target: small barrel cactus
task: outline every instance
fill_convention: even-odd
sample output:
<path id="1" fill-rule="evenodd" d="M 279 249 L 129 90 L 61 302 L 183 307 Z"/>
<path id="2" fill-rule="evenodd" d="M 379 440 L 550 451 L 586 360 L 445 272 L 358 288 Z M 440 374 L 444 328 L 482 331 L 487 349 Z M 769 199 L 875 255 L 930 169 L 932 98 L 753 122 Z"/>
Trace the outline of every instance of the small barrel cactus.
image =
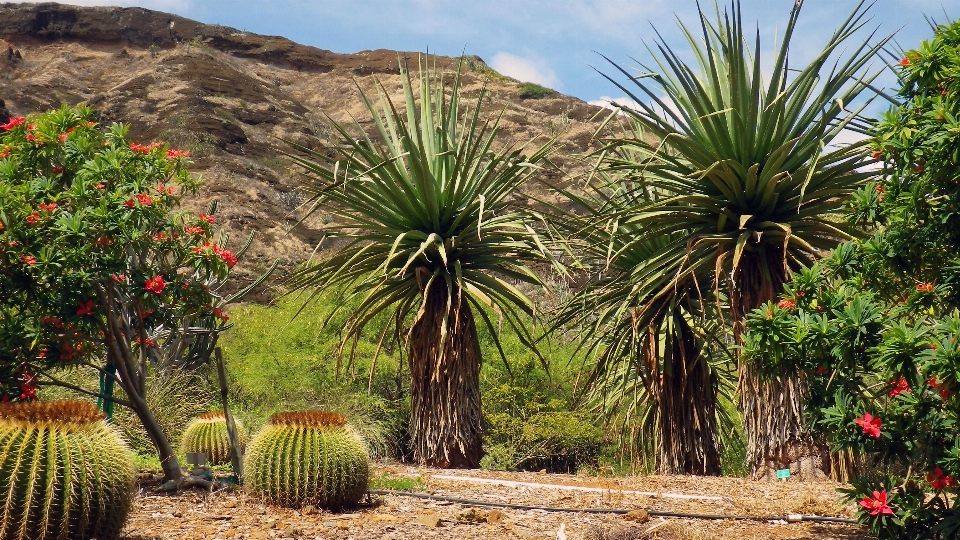
<path id="1" fill-rule="evenodd" d="M 93 405 L 77 401 L 7 403 L 0 406 L 0 499 L 4 501 L 0 513 L 0 540 L 113 539 L 118 537 L 130 510 L 134 492 L 135 468 L 129 448 Z"/>
<path id="2" fill-rule="evenodd" d="M 181 443 L 181 449 L 182 453 L 195 452 L 205 453 L 210 464 L 216 465 L 229 464 L 231 459 L 229 439 L 224 415 L 222 411 L 204 413 L 190 423 L 184 432 Z M 239 420 L 235 419 L 241 451 L 245 446 L 247 437 L 243 425 Z"/>
<path id="3" fill-rule="evenodd" d="M 320 411 L 304 411 L 274 414 L 263 429 L 253 438 L 246 453 L 244 464 L 244 484 L 249 492 L 263 497 L 275 504 L 291 507 L 301 507 L 307 504 L 334 510 L 355 505 L 367 490 L 369 470 L 367 453 L 364 444 L 342 415 Z"/>

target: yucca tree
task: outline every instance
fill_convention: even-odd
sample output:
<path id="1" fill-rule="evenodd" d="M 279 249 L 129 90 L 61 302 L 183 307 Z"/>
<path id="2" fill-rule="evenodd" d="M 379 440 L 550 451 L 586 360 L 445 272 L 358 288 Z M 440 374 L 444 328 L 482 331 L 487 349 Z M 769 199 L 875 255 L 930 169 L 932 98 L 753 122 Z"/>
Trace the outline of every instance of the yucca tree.
<path id="1" fill-rule="evenodd" d="M 653 469 L 662 474 L 720 475 L 720 455 L 717 436 L 717 407 L 718 375 L 709 361 L 707 347 L 714 333 L 704 331 L 704 301 L 692 279 L 657 297 L 639 287 L 635 278 L 672 239 L 663 237 L 639 244 L 632 240 L 643 231 L 635 224 L 622 223 L 623 218 L 651 203 L 649 193 L 635 184 L 629 173 L 610 175 L 599 173 L 578 190 L 561 190 L 576 208 L 575 212 L 560 212 L 553 221 L 571 249 L 571 253 L 590 279 L 561 308 L 554 322 L 555 328 L 577 328 L 584 359 L 594 362 L 588 385 L 588 399 L 607 422 L 619 427 L 622 439 L 643 457 L 653 456 Z M 610 149 L 622 159 L 636 157 L 627 146 Z M 637 316 L 649 306 L 643 319 Z"/>
<path id="2" fill-rule="evenodd" d="M 292 157 L 306 172 L 313 206 L 337 217 L 331 234 L 344 240 L 333 252 L 298 272 L 292 282 L 294 289 L 311 288 L 315 294 L 345 287 L 348 297 L 358 299 L 358 306 L 343 332 L 344 345 L 360 337 L 365 325 L 379 314 L 389 314 L 392 322 L 379 337 L 381 344 L 392 327 L 395 338 L 406 342 L 411 376 L 410 432 L 414 456 L 419 462 L 438 467 L 477 467 L 482 454 L 479 373 L 481 357 L 477 329 L 477 318 L 489 328 L 495 343 L 501 317 L 528 343 L 533 343 L 528 325 L 534 313 L 533 303 L 516 285 L 521 283 L 540 285 L 539 277 L 525 265 L 548 257 L 531 225 L 533 216 L 512 206 L 512 197 L 551 150 L 549 143 L 526 155 L 522 146 L 496 147 L 499 117 L 488 120 L 480 118 L 484 91 L 473 105 L 462 106 L 459 66 L 447 95 L 440 72 L 428 62 L 419 70 L 419 91 L 415 93 L 408 69 L 400 63 L 404 102 L 398 110 L 381 84 L 378 105 L 360 91 L 375 124 L 376 136 L 353 137 L 344 126 L 335 125 L 344 143 L 327 154 L 295 145 L 301 154 Z"/>
<path id="3" fill-rule="evenodd" d="M 865 3 L 860 2 L 808 65 L 791 67 L 788 54 L 801 9 L 801 1 L 794 4 L 766 82 L 762 70 L 759 30 L 750 48 L 738 1 L 726 12 L 717 8 L 715 19 L 700 11 L 700 37 L 680 23 L 696 63 L 690 66 L 661 37 L 649 51 L 657 63 L 638 76 L 610 62 L 630 83 L 612 81 L 637 104 L 619 109 L 655 137 L 616 137 L 605 140 L 601 169 L 611 174 L 634 174 L 637 188 L 648 191 L 653 202 L 619 218 L 622 224 L 637 228 L 634 244 L 668 241 L 632 278 L 637 288 L 653 299 L 664 299 L 693 280 L 714 291 L 713 300 L 727 302 L 735 341 L 740 342 L 746 312 L 777 296 L 792 269 L 809 264 L 856 231 L 832 217 L 851 193 L 872 175 L 862 170 L 866 142 L 831 148 L 830 144 L 846 129 L 862 130 L 865 126 L 859 114 L 869 101 L 864 93 L 876 74 L 867 75 L 870 61 L 889 38 L 872 43 L 874 35 L 844 51 L 838 49 L 867 24 Z M 758 477 L 789 466 L 810 476 L 818 476 L 823 448 L 803 429 L 802 412 L 803 380 L 787 375 L 761 381 L 748 364 L 739 366 L 739 390 L 748 444 L 748 459 Z M 653 300 L 638 312 L 639 320 L 652 320 L 663 307 Z M 627 146 L 632 153 L 609 151 Z"/>

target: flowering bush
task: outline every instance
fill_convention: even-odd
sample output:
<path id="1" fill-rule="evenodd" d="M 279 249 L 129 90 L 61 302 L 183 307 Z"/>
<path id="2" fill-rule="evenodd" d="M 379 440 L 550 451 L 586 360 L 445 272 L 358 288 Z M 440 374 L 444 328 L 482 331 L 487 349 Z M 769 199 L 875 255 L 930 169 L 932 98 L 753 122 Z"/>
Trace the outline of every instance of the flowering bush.
<path id="1" fill-rule="evenodd" d="M 93 120 L 89 108 L 65 108 L 30 118 L 14 118 L 0 128 L 0 396 L 0 400 L 35 400 L 34 384 L 59 384 L 54 367 L 83 366 L 99 370 L 103 382 L 99 391 L 78 389 L 99 398 L 133 407 L 156 443 L 155 420 L 143 400 L 146 372 L 152 364 L 178 361 L 206 336 L 221 330 L 227 318 L 215 285 L 223 282 L 238 259 L 233 253 L 211 242 L 213 215 L 176 212 L 183 193 L 195 193 L 199 185 L 183 167 L 188 153 L 157 143 L 142 145 L 125 140 L 126 127 L 116 124 L 103 131 Z M 114 399 L 108 390 L 115 381 L 123 387 L 127 400 Z M 172 455 L 172 451 L 158 445 L 162 459 Z M 157 351 L 166 348 L 177 351 L 168 356 Z"/>
<path id="2" fill-rule="evenodd" d="M 960 22 L 936 28 L 934 40 L 906 53 L 899 65 L 902 105 L 888 112 L 875 129 L 873 158 L 883 164 L 882 181 L 859 190 L 849 203 L 849 218 L 873 236 L 842 245 L 821 263 L 795 274 L 779 304 L 770 303 L 750 314 L 746 352 L 755 363 L 771 373 L 786 368 L 801 372 L 811 384 L 806 415 L 812 427 L 828 437 L 835 449 L 854 449 L 885 471 L 861 475 L 846 492 L 849 501 L 858 502 L 859 518 L 880 538 L 956 538 L 960 533 L 960 499 L 955 478 L 960 474 L 960 400 L 956 395 L 960 378 L 960 159 Z"/>

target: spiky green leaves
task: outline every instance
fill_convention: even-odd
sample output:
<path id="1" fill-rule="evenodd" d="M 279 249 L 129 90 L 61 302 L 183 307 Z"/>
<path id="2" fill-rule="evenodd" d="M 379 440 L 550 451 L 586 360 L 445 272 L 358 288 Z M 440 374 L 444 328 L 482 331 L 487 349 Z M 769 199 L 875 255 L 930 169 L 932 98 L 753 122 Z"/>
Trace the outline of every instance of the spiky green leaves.
<path id="1" fill-rule="evenodd" d="M 0 540 L 109 539 L 118 538 L 131 506 L 135 470 L 129 449 L 93 406 L 86 403 L 65 401 L 61 402 L 0 404 L 0 502 Z"/>
<path id="2" fill-rule="evenodd" d="M 615 65 L 633 83 L 614 83 L 638 103 L 637 107 L 620 109 L 644 131 L 607 139 L 602 154 L 602 168 L 618 177 L 622 173 L 637 181 L 636 187 L 652 194 L 653 201 L 619 218 L 620 223 L 643 228 L 630 240 L 640 244 L 666 237 L 672 238 L 644 268 L 638 268 L 633 279 L 638 287 L 666 294 L 696 278 L 704 285 L 731 275 L 739 282 L 738 270 L 762 272 L 761 282 L 773 283 L 784 268 L 810 264 L 826 251 L 856 232 L 829 216 L 874 173 L 861 170 L 866 152 L 865 142 L 830 147 L 846 129 L 863 132 L 866 122 L 858 115 L 865 105 L 861 95 L 877 73 L 866 73 L 868 63 L 889 38 L 856 44 L 847 51 L 840 49 L 869 21 L 862 1 L 807 66 L 789 63 L 790 46 L 802 4 L 795 6 L 774 56 L 768 80 L 764 81 L 759 33 L 753 38 L 743 25 L 738 1 L 733 0 L 731 10 L 712 17 L 700 12 L 701 37 L 681 24 L 696 63 L 690 64 L 663 41 L 650 48 L 657 63 L 644 78 Z M 760 257 L 763 269 L 743 264 Z M 826 64 L 837 59 L 833 70 Z"/>
<path id="3" fill-rule="evenodd" d="M 293 144 L 301 154 L 290 156 L 306 173 L 307 189 L 313 193 L 311 203 L 336 217 L 336 226 L 326 227 L 332 236 L 345 239 L 331 255 L 302 269 L 293 279 L 292 288 L 347 288 L 348 295 L 361 301 L 342 336 L 347 344 L 378 313 L 389 313 L 398 326 L 410 328 L 406 317 L 422 318 L 426 304 L 426 294 L 433 282 L 443 283 L 450 296 L 460 290 L 487 324 L 485 309 L 494 305 L 523 338 L 530 339 L 521 313 L 533 314 L 533 304 L 514 284 L 540 284 L 539 279 L 525 264 L 550 257 L 531 225 L 537 219 L 514 206 L 512 198 L 551 150 L 549 143 L 526 155 L 524 147 L 495 145 L 499 119 L 483 120 L 480 113 L 486 91 L 472 104 L 462 103 L 459 70 L 446 87 L 439 69 L 428 62 L 420 68 L 418 92 L 404 62 L 400 62 L 404 101 L 395 105 L 381 86 L 379 105 L 360 90 L 378 133 L 358 139 L 347 128 L 335 124 L 343 144 L 319 151 Z M 440 350 L 447 337 L 444 331 L 435 346 Z M 499 334 L 491 323 L 493 339 Z"/>
<path id="4" fill-rule="evenodd" d="M 181 449 L 182 453 L 193 452 L 201 452 L 206 454 L 209 462 L 214 465 L 231 463 L 231 449 L 224 415 L 222 411 L 203 413 L 189 424 L 184 432 L 181 442 Z M 241 451 L 245 446 L 247 441 L 246 432 L 241 422 L 235 418 Z"/>
<path id="5" fill-rule="evenodd" d="M 319 411 L 275 414 L 250 443 L 244 460 L 245 486 L 248 491 L 281 506 L 300 507 L 309 504 L 324 508 L 337 509 L 355 505 L 366 491 L 369 473 L 368 459 L 364 444 L 341 415 Z"/>

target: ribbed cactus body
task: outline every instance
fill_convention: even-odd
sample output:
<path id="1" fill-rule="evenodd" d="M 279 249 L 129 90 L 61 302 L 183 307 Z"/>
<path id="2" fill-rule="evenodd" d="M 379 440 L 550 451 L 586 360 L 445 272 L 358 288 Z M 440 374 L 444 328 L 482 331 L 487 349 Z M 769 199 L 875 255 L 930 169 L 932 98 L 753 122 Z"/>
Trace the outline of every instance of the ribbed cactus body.
<path id="1" fill-rule="evenodd" d="M 91 404 L 72 401 L 3 404 L 0 409 L 0 540 L 59 540 L 90 539 L 107 540 L 118 538 L 132 504 L 135 469 L 130 450 Z"/>
<path id="2" fill-rule="evenodd" d="M 325 508 L 338 509 L 355 505 L 366 492 L 369 472 L 368 457 L 363 443 L 341 415 L 317 411 L 274 414 L 268 423 L 254 438 L 247 449 L 244 465 L 244 482 L 247 490 L 276 504 L 291 507 L 299 507 L 309 504 Z"/>
<path id="3" fill-rule="evenodd" d="M 222 411 L 218 412 L 205 413 L 190 423 L 184 432 L 181 443 L 181 451 L 185 453 L 190 452 L 201 452 L 206 453 L 209 464 L 218 465 L 230 463 L 230 445 L 225 418 Z M 235 418 L 241 450 L 246 446 L 247 437 L 242 423 Z"/>

